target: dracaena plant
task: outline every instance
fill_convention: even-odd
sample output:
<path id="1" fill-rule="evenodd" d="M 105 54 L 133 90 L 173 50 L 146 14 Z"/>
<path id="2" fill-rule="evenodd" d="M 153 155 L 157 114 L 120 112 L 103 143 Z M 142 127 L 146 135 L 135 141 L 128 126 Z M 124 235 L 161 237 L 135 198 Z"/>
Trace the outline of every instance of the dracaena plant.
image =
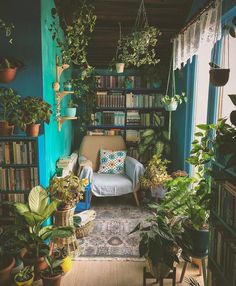
<path id="1" fill-rule="evenodd" d="M 45 258 L 45 260 L 48 266 L 45 270 L 41 271 L 43 277 L 53 277 L 59 275 L 63 273 L 63 271 L 61 267 L 61 265 L 63 261 L 64 260 L 60 259 L 53 255 L 54 256 L 47 255 Z"/>

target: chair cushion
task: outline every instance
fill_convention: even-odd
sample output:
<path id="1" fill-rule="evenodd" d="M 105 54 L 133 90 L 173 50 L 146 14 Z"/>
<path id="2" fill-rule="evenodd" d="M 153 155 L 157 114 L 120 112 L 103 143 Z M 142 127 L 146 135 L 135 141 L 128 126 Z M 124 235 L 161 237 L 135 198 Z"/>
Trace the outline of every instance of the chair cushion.
<path id="1" fill-rule="evenodd" d="M 122 174 L 102 174 L 94 173 L 93 180 L 93 191 L 94 195 L 99 196 L 117 196 L 129 193 L 133 191 L 132 186 L 132 182 L 126 175 Z"/>
<path id="2" fill-rule="evenodd" d="M 126 151 L 114 151 L 101 149 L 100 152 L 100 164 L 99 168 L 98 173 L 109 174 L 123 174 L 124 172 L 124 164 L 126 156 Z"/>

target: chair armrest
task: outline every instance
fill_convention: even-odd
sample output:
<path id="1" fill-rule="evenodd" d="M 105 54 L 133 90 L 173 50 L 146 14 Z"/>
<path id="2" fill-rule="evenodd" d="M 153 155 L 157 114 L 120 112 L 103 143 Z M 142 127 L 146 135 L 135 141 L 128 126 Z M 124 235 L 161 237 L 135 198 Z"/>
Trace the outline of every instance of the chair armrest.
<path id="1" fill-rule="evenodd" d="M 127 176 L 132 180 L 133 184 L 133 188 L 134 190 L 137 184 L 138 186 L 139 181 L 139 177 L 144 174 L 145 169 L 143 165 L 137 160 L 131 157 L 127 156 L 125 162 L 125 171 Z"/>

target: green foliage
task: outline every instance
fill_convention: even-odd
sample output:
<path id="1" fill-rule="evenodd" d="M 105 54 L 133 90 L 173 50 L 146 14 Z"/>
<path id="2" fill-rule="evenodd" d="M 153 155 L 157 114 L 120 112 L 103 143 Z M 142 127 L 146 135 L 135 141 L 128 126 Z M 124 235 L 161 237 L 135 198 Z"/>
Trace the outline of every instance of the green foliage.
<path id="1" fill-rule="evenodd" d="M 114 62 L 120 62 L 125 63 L 126 67 L 139 67 L 143 65 L 155 65 L 160 61 L 156 57 L 155 49 L 157 44 L 157 38 L 162 33 L 155 27 L 146 25 L 142 30 L 133 32 L 127 36 L 123 36 L 118 42 L 117 51 L 117 58 L 112 60 Z"/>
<path id="2" fill-rule="evenodd" d="M 70 174 L 64 177 L 55 177 L 51 179 L 50 184 L 48 188 L 49 193 L 50 192 L 52 200 L 58 199 L 61 201 L 60 204 L 60 208 L 70 208 L 74 206 L 76 202 L 77 202 L 83 198 L 84 187 L 88 184 L 88 180 L 86 179 L 80 179 L 72 173 L 70 173 Z"/>
<path id="3" fill-rule="evenodd" d="M 68 108 L 77 108 L 78 106 L 79 105 L 72 100 L 74 99 L 70 99 L 68 103 Z"/>
<path id="4" fill-rule="evenodd" d="M 23 67 L 24 65 L 21 61 L 16 59 L 10 58 L 8 58 L 0 57 L 0 69 L 16 68 L 18 68 L 18 69 Z"/>
<path id="5" fill-rule="evenodd" d="M 36 97 L 30 97 L 30 96 L 23 99 L 22 99 L 17 110 L 16 115 L 19 121 L 19 127 L 24 128 L 26 123 L 27 124 L 34 123 L 45 122 L 49 124 L 52 111 L 51 110 L 51 105 L 44 101 L 40 98 Z"/>
<path id="6" fill-rule="evenodd" d="M 5 33 L 6 38 L 8 38 L 9 43 L 12 44 L 13 38 L 11 37 L 14 29 L 15 27 L 13 23 L 9 22 L 9 23 L 4 21 L 4 20 L 0 18 L 0 30 L 4 30 L 4 35 Z"/>
<path id="7" fill-rule="evenodd" d="M 182 92 L 181 95 L 174 94 L 173 96 L 165 95 L 161 100 L 162 103 L 166 105 L 170 105 L 171 103 L 176 102 L 179 104 L 181 104 L 183 102 L 187 102 L 187 98 L 184 92 Z"/>
<path id="8" fill-rule="evenodd" d="M 26 266 L 15 275 L 15 281 L 20 282 L 24 282 L 29 280 L 33 277 L 34 273 L 33 266 Z"/>
<path id="9" fill-rule="evenodd" d="M 56 276 L 63 273 L 61 266 L 62 262 L 63 262 L 62 260 L 57 258 L 54 256 L 47 255 L 45 258 L 45 260 L 48 266 L 45 270 L 44 270 L 40 272 L 44 275 L 42 276 L 51 277 Z"/>
<path id="10" fill-rule="evenodd" d="M 159 127 L 157 130 L 149 129 L 146 130 L 142 132 L 140 132 L 140 140 L 138 148 L 139 154 L 147 158 L 147 157 L 155 155 L 163 155 L 161 156 L 167 159 L 170 153 L 170 146 L 169 133 L 162 127 L 161 126 L 161 119 L 159 115 L 155 113 L 154 115 L 155 125 Z"/>
<path id="11" fill-rule="evenodd" d="M 27 253 L 34 257 L 39 257 L 48 253 L 49 249 L 44 241 L 48 239 L 52 239 L 56 237 L 64 238 L 73 235 L 73 228 L 69 227 L 57 227 L 53 225 L 45 226 L 41 225 L 54 213 L 58 206 L 60 202 L 59 200 L 51 200 L 51 203 L 49 205 L 49 197 L 46 191 L 40 186 L 36 186 L 30 191 L 28 200 L 28 204 L 7 202 L 4 204 L 7 205 L 15 212 L 17 220 L 16 223 L 10 226 L 6 230 L 7 235 L 11 234 L 27 248 Z"/>
<path id="12" fill-rule="evenodd" d="M 162 160 L 160 156 L 158 155 L 154 155 L 150 161 L 149 161 L 144 173 L 145 174 L 141 176 L 139 180 L 140 182 L 141 188 L 145 189 L 149 189 L 161 186 L 166 182 L 171 179 L 167 172 L 167 164 L 170 162 L 166 160 Z"/>
<path id="13" fill-rule="evenodd" d="M 0 118 L 9 122 L 14 123 L 12 119 L 13 119 L 14 115 L 20 101 L 20 95 L 18 95 L 16 91 L 10 88 L 8 88 L 0 87 Z"/>

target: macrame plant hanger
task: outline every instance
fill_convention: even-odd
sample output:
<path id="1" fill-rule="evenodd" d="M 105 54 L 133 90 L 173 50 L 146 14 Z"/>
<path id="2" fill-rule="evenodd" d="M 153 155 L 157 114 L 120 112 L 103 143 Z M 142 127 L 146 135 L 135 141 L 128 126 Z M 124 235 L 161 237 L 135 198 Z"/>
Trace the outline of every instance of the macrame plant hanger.
<path id="1" fill-rule="evenodd" d="M 148 22 L 146 12 L 145 6 L 144 4 L 144 0 L 141 0 L 139 8 L 137 14 L 134 27 L 134 32 L 140 31 L 146 26 L 148 26 Z"/>

